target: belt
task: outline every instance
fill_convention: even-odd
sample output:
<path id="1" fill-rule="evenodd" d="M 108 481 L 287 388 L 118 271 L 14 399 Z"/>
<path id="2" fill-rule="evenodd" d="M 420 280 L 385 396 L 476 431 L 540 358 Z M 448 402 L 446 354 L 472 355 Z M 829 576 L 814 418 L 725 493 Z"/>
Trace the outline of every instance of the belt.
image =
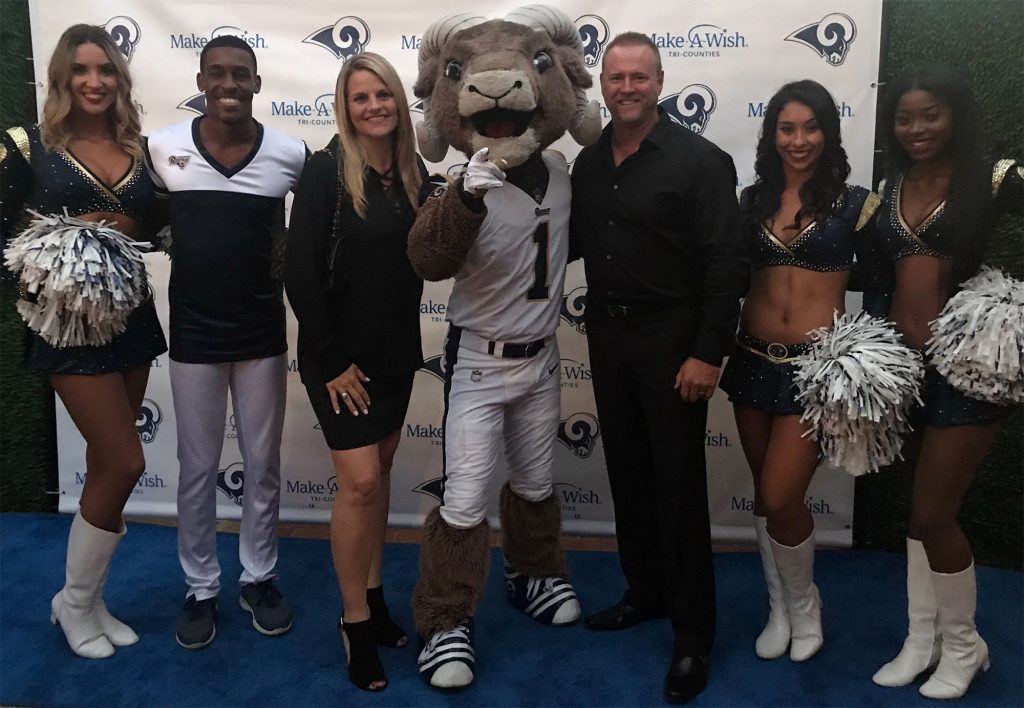
<path id="1" fill-rule="evenodd" d="M 459 345 L 465 347 L 470 350 L 500 358 L 513 359 L 531 358 L 535 356 L 545 347 L 546 338 L 524 343 L 505 342 L 486 339 L 468 330 L 460 328 Z M 453 324 L 453 329 L 457 328 Z"/>
<path id="2" fill-rule="evenodd" d="M 588 303 L 587 307 L 614 319 L 624 319 L 651 312 L 667 309 L 681 302 L 680 300 L 667 299 L 627 304 L 596 302 Z"/>
<path id="3" fill-rule="evenodd" d="M 736 342 L 740 347 L 774 363 L 790 363 L 795 361 L 802 355 L 811 351 L 813 345 L 809 342 L 790 344 L 770 343 L 740 331 L 736 337 Z"/>

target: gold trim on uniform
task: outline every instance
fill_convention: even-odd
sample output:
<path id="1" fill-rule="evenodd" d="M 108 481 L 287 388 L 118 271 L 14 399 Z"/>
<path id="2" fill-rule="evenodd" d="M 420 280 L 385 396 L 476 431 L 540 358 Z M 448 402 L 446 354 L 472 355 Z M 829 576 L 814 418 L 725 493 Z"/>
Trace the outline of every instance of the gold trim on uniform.
<path id="1" fill-rule="evenodd" d="M 992 192 L 994 198 L 997 195 L 1007 173 L 1016 161 L 1012 159 L 1001 159 L 993 166 L 992 183 Z M 1018 166 L 1018 173 L 1024 178 L 1024 167 Z"/>
<path id="2" fill-rule="evenodd" d="M 12 127 L 6 131 L 13 141 L 26 162 L 29 162 L 31 157 L 29 137 L 26 130 L 22 127 Z"/>
<path id="3" fill-rule="evenodd" d="M 777 364 L 788 363 L 792 363 L 799 360 L 799 356 L 791 357 L 776 357 L 753 348 L 741 342 L 737 341 L 737 345 L 746 350 L 770 362 Z M 774 346 L 785 346 L 783 345 L 779 345 L 769 344 L 769 347 Z"/>
<path id="4" fill-rule="evenodd" d="M 855 227 L 855 231 L 861 230 L 875 214 L 881 205 L 882 201 L 880 196 L 874 192 L 869 192 L 862 207 L 859 218 Z"/>
<path id="5" fill-rule="evenodd" d="M 0 143 L 0 164 L 5 160 L 7 155 L 7 151 L 6 146 Z"/>

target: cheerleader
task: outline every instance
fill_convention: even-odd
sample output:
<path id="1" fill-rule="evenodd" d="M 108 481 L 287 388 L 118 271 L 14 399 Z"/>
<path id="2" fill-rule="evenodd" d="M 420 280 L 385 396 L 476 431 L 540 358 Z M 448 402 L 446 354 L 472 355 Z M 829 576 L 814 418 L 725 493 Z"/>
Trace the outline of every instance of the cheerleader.
<path id="1" fill-rule="evenodd" d="M 813 581 L 814 529 L 812 516 L 804 504 L 805 493 L 819 462 L 820 448 L 801 419 L 803 409 L 793 385 L 797 358 L 811 350 L 806 333 L 832 324 L 835 311 L 843 312 L 847 282 L 855 251 L 869 236 L 878 197 L 864 188 L 845 184 L 850 168 L 841 142 L 839 117 L 833 97 L 821 84 L 807 79 L 784 85 L 769 101 L 756 153 L 756 182 L 742 192 L 740 201 L 753 264 L 750 285 L 741 313 L 736 353 L 730 357 L 720 384 L 731 400 L 741 443 L 753 475 L 755 524 L 770 601 L 769 622 L 755 642 L 756 655 L 769 660 L 788 652 L 792 661 L 806 661 L 822 647 L 821 600 Z"/>
<path id="2" fill-rule="evenodd" d="M 70 216 L 86 222 L 102 222 L 122 233 L 85 226 L 94 245 L 115 242 L 129 245 L 123 252 L 106 252 L 111 261 L 125 263 L 128 270 L 118 272 L 119 279 L 130 275 L 145 301 L 112 328 L 121 334 L 99 338 L 89 324 L 67 327 L 74 315 L 57 311 L 49 326 L 34 321 L 30 331 L 29 367 L 45 372 L 86 442 L 87 476 L 68 540 L 66 584 L 52 599 L 51 622 L 61 625 L 72 652 L 87 658 L 109 657 L 117 647 L 135 644 L 138 635 L 107 612 L 102 596 L 113 552 L 126 531 L 121 512 L 146 464 L 135 423 L 147 385 L 150 362 L 167 348 L 144 277 L 141 260 L 130 242 L 150 204 L 153 188 L 144 166 L 139 117 L 131 96 L 132 83 L 122 54 L 104 28 L 80 24 L 68 28 L 59 39 L 48 67 L 48 90 L 40 125 L 7 129 L 0 139 L 0 208 L 3 244 L 9 266 L 34 248 L 30 238 L 17 240 L 34 213 L 53 217 L 33 226 L 42 238 L 47 228 L 78 228 Z M 19 309 L 25 317 L 38 310 L 48 291 L 24 292 Z M 88 249 L 75 252 L 85 259 Z"/>
<path id="3" fill-rule="evenodd" d="M 1024 188 L 1020 163 L 1008 159 L 992 164 L 982 159 L 978 112 L 966 81 L 951 70 L 935 67 L 912 72 L 891 85 L 881 120 L 887 131 L 887 172 L 878 227 L 883 248 L 895 266 L 895 286 L 890 314 L 909 346 L 923 350 L 933 335 L 931 324 L 963 281 L 978 272 L 997 216 L 1004 211 L 1021 212 Z M 919 691 L 930 698 L 962 697 L 976 673 L 989 667 L 988 647 L 975 629 L 976 587 L 972 550 L 956 519 L 961 501 L 992 441 L 996 423 L 1009 408 L 966 395 L 931 366 L 925 375 L 924 405 L 917 413 L 914 437 L 907 442 L 916 451 L 912 487 L 912 507 L 907 540 L 909 633 L 899 654 L 872 677 L 876 685 L 905 686 L 934 666 L 935 670 Z M 1019 326 L 1002 328 L 1012 337 L 1020 337 Z"/>

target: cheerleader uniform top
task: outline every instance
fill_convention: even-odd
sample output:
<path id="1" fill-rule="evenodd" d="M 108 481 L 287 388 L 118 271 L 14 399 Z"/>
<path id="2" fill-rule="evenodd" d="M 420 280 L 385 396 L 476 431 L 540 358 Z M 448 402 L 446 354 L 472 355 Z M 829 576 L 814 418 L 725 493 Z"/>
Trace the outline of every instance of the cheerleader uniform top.
<path id="1" fill-rule="evenodd" d="M 860 186 L 848 185 L 834 203 L 830 213 L 824 221 L 814 220 L 787 243 L 781 242 L 766 224 L 745 219 L 751 248 L 751 267 L 755 270 L 773 266 L 788 265 L 819 272 L 849 271 L 853 265 L 855 252 L 859 252 L 873 237 L 873 217 L 880 204 L 878 195 Z M 740 210 L 746 215 L 749 208 L 749 187 L 740 194 Z"/>
<path id="2" fill-rule="evenodd" d="M 142 159 L 133 157 L 127 171 L 114 184 L 106 184 L 67 149 L 57 148 L 48 151 L 42 144 L 38 126 L 10 128 L 0 135 L 0 245 L 5 250 L 9 240 L 18 236 L 30 220 L 29 208 L 43 215 L 67 213 L 71 217 L 103 211 L 121 214 L 140 222 L 148 210 L 153 196 L 153 186 Z M 148 362 L 166 350 L 166 345 L 151 299 L 134 311 L 129 318 L 126 330 L 107 345 L 53 348 L 33 332 L 31 336 L 29 363 L 31 367 L 52 373 L 75 374 L 94 374 L 125 370 Z M 4 277 L 14 278 L 4 267 Z"/>
<path id="3" fill-rule="evenodd" d="M 899 173 L 889 185 L 884 180 L 880 185 L 880 190 L 883 194 L 883 204 L 880 214 L 878 227 L 881 247 L 891 262 L 909 255 L 923 255 L 952 260 L 956 235 L 946 207 L 949 199 L 944 199 L 919 225 L 912 227 L 903 219 L 901 205 L 901 191 L 905 173 Z M 1007 159 L 998 161 L 992 168 L 992 207 L 996 214 L 1008 211 L 1020 212 L 1024 203 L 1024 169 L 1019 162 Z"/>

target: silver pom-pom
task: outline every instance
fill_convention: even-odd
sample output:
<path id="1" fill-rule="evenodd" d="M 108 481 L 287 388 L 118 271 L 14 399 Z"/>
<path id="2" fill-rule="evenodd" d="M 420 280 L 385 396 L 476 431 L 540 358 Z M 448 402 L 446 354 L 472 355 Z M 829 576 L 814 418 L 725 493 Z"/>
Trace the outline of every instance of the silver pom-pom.
<path id="1" fill-rule="evenodd" d="M 875 471 L 899 458 L 904 434 L 909 431 L 908 414 L 914 400 L 921 404 L 920 391 L 924 371 L 922 354 L 903 344 L 892 323 L 861 313 L 834 314 L 832 328 L 823 327 L 811 332 L 811 351 L 798 358 L 794 384 L 798 389 L 797 399 L 805 406 L 802 418 L 811 427 L 805 435 L 812 435 L 820 444 L 827 461 L 856 476 Z"/>
<path id="2" fill-rule="evenodd" d="M 971 397 L 997 404 L 1024 403 L 1024 283 L 1007 276 L 998 270 L 983 267 L 979 273 L 964 283 L 961 290 L 949 299 L 938 318 L 930 323 L 933 334 L 926 352 L 938 371 L 955 388 Z"/>
<path id="3" fill-rule="evenodd" d="M 17 309 L 30 328 L 55 347 L 105 344 L 124 331 L 129 314 L 149 297 L 150 292 L 141 249 L 149 245 L 135 241 L 103 222 L 89 222 L 66 215 L 46 215 L 30 212 L 35 218 L 24 232 L 10 242 L 4 253 L 5 265 L 19 275 L 23 297 L 17 302 Z"/>

